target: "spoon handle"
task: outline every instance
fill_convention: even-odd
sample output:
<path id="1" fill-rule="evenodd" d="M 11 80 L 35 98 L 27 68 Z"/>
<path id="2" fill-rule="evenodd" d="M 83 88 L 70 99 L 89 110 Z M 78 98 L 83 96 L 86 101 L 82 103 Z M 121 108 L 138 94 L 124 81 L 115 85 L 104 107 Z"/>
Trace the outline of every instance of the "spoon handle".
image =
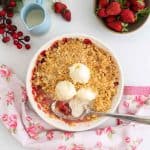
<path id="1" fill-rule="evenodd" d="M 115 118 L 119 118 L 125 120 L 133 121 L 139 123 L 147 124 L 150 125 L 150 117 L 145 116 L 141 116 L 133 115 L 123 114 L 109 113 L 97 112 L 93 112 L 93 113 L 103 116 L 107 116 Z"/>

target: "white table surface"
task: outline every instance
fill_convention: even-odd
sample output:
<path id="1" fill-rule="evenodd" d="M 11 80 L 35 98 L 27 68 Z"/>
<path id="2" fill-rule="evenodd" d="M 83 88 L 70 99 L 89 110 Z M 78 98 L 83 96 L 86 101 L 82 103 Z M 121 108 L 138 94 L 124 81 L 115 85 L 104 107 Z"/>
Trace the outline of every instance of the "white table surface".
<path id="1" fill-rule="evenodd" d="M 53 13 L 50 6 L 50 0 L 45 0 L 44 6 L 50 14 L 52 22 L 52 26 L 50 31 L 46 34 L 41 36 L 35 37 L 31 37 L 32 48 L 30 51 L 18 50 L 12 45 L 12 43 L 8 44 L 4 44 L 0 41 L 0 63 L 5 64 L 12 68 L 23 81 L 25 81 L 26 74 L 29 63 L 35 53 L 41 45 L 45 43 L 49 40 L 56 36 L 66 33 L 80 33 L 92 35 L 105 43 L 109 46 L 116 55 L 120 61 L 123 71 L 125 81 L 125 85 L 150 86 L 150 17 L 144 26 L 139 30 L 130 34 L 126 34 L 122 35 L 111 32 L 103 26 L 97 18 L 94 13 L 94 5 L 93 1 L 89 0 L 82 0 L 66 0 L 72 12 L 72 20 L 70 23 L 66 22 L 59 16 Z M 19 145 L 16 140 L 12 138 L 2 125 L 0 123 L 0 149 L 5 150 L 11 150 L 9 149 L 18 150 L 28 150 Z M 18 26 L 18 28 L 28 34 L 19 16 L 18 16 L 13 19 Z M 148 147 L 146 146 L 145 150 L 148 150 Z"/>

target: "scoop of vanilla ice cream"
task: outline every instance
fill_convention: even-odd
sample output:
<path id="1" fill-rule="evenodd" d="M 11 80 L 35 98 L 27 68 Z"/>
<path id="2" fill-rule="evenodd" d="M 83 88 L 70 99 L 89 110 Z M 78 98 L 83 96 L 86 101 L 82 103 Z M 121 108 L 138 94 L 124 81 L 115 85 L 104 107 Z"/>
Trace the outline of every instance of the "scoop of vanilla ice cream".
<path id="1" fill-rule="evenodd" d="M 55 90 L 56 98 L 61 101 L 65 101 L 69 100 L 75 96 L 76 94 L 76 90 L 74 86 L 71 82 L 67 81 L 61 81 L 57 83 Z"/>
<path id="2" fill-rule="evenodd" d="M 71 79 L 72 77 L 73 82 L 76 83 L 76 82 L 83 83 L 84 84 L 88 82 L 90 78 L 90 72 L 89 68 L 85 65 L 81 63 L 75 63 L 77 64 L 73 64 L 70 68 L 69 66 L 69 71 L 71 72 L 69 72 Z"/>
<path id="3" fill-rule="evenodd" d="M 77 98 L 83 101 L 83 100 L 88 102 L 94 100 L 96 97 L 96 93 L 90 88 L 82 88 L 78 90 L 76 96 Z"/>
<path id="4" fill-rule="evenodd" d="M 81 116 L 82 112 L 83 114 L 84 108 L 81 104 L 79 100 L 75 98 L 76 99 L 72 99 L 69 103 L 69 105 L 71 109 L 72 116 L 77 117 Z"/>

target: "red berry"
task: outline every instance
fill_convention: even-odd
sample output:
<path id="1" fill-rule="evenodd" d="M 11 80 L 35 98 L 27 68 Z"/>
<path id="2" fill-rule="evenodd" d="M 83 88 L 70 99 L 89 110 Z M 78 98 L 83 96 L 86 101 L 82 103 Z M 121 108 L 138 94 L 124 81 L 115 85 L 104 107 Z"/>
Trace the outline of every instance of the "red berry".
<path id="1" fill-rule="evenodd" d="M 2 41 L 5 43 L 9 42 L 10 41 L 10 37 L 6 36 L 7 37 L 3 37 Z"/>
<path id="2" fill-rule="evenodd" d="M 92 44 L 92 41 L 89 39 L 84 39 L 83 42 L 85 44 Z"/>
<path id="3" fill-rule="evenodd" d="M 9 24 L 7 25 L 7 29 L 12 30 L 12 26 L 13 25 Z"/>
<path id="4" fill-rule="evenodd" d="M 67 21 L 71 21 L 71 14 L 70 10 L 66 9 L 62 12 L 62 14 L 63 18 Z"/>
<path id="5" fill-rule="evenodd" d="M 24 39 L 27 43 L 28 42 L 30 41 L 30 37 L 29 36 L 25 36 Z"/>
<path id="6" fill-rule="evenodd" d="M 122 21 L 126 23 L 134 23 L 136 19 L 135 20 L 135 15 L 134 14 L 131 10 L 127 9 L 126 9 L 122 10 L 122 11 L 120 15 Z"/>
<path id="7" fill-rule="evenodd" d="M 13 23 L 12 22 L 11 19 L 6 19 L 6 23 L 9 24 Z"/>
<path id="8" fill-rule="evenodd" d="M 132 5 L 132 10 L 136 12 L 137 11 L 141 10 L 145 8 L 145 1 L 143 0 L 130 0 Z"/>
<path id="9" fill-rule="evenodd" d="M 121 11 L 121 6 L 119 2 L 112 2 L 107 6 L 106 11 L 107 15 L 111 16 L 114 15 L 119 15 Z"/>
<path id="10" fill-rule="evenodd" d="M 20 36 L 18 37 L 23 36 L 23 32 L 22 31 L 18 31 L 20 32 L 17 32 L 17 35 Z"/>
<path id="11" fill-rule="evenodd" d="M 107 22 L 114 22 L 116 20 L 115 16 L 108 16 L 110 17 L 106 17 L 105 20 Z"/>
<path id="12" fill-rule="evenodd" d="M 7 26 L 6 25 L 2 23 L 1 25 L 0 23 L 0 28 L 3 29 Z"/>
<path id="13" fill-rule="evenodd" d="M 18 37 L 19 37 L 17 33 L 13 33 L 12 37 L 13 35 L 13 39 L 18 39 Z"/>
<path id="14" fill-rule="evenodd" d="M 19 43 L 18 40 L 14 40 L 14 45 L 17 45 Z"/>
<path id="15" fill-rule="evenodd" d="M 106 23 L 108 27 L 118 32 L 122 32 L 123 28 L 122 23 L 121 21 L 115 21 L 113 22 L 108 22 Z"/>
<path id="16" fill-rule="evenodd" d="M 63 10 L 67 8 L 68 7 L 64 4 L 60 2 L 55 2 L 54 5 L 54 9 L 56 13 L 62 13 Z"/>
<path id="17" fill-rule="evenodd" d="M 26 44 L 25 47 L 26 49 L 30 49 L 31 48 L 30 44 Z"/>
<path id="18" fill-rule="evenodd" d="M 9 2 L 9 6 L 12 7 L 16 7 L 16 2 L 12 0 Z"/>
<path id="19" fill-rule="evenodd" d="M 99 9 L 97 13 L 98 16 L 102 18 L 107 17 L 106 10 L 105 8 L 101 8 L 103 9 Z"/>
<path id="20" fill-rule="evenodd" d="M 0 34 L 4 34 L 4 29 L 0 28 Z"/>
<path id="21" fill-rule="evenodd" d="M 110 0 L 99 0 L 98 4 L 99 8 L 104 8 L 108 5 L 109 1 Z"/>
<path id="22" fill-rule="evenodd" d="M 5 16 L 6 15 L 6 11 L 5 10 L 1 10 L 0 12 L 0 16 Z"/>
<path id="23" fill-rule="evenodd" d="M 22 48 L 22 44 L 18 43 L 17 46 L 18 49 L 21 49 Z"/>

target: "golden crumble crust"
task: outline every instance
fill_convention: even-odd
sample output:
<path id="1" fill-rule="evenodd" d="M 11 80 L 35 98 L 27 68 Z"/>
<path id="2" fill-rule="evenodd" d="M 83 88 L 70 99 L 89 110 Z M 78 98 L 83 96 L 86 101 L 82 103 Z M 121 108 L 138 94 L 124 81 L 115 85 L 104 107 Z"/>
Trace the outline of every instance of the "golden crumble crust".
<path id="1" fill-rule="evenodd" d="M 56 43 L 37 58 L 37 63 L 34 68 L 31 83 L 32 81 L 32 87 L 36 87 L 40 86 L 45 94 L 49 95 L 53 99 L 55 99 L 55 87 L 58 82 L 63 80 L 67 80 L 73 82 L 69 75 L 69 70 L 68 68 L 72 65 L 76 63 L 82 63 L 88 66 L 91 72 L 91 77 L 88 83 L 83 85 L 78 83 L 74 84 L 77 90 L 82 87 L 89 87 L 96 91 L 97 95 L 96 99 L 93 102 L 91 106 L 96 111 L 102 111 L 104 112 L 110 109 L 112 103 L 112 99 L 114 95 L 116 95 L 119 82 L 119 70 L 115 60 L 109 53 L 98 47 L 94 43 L 85 44 L 82 39 L 70 38 L 66 41 L 62 40 L 56 42 Z M 44 108 L 44 111 L 48 111 L 49 107 L 42 103 L 42 107 Z M 36 102 L 41 103 L 41 96 L 36 97 Z"/>

